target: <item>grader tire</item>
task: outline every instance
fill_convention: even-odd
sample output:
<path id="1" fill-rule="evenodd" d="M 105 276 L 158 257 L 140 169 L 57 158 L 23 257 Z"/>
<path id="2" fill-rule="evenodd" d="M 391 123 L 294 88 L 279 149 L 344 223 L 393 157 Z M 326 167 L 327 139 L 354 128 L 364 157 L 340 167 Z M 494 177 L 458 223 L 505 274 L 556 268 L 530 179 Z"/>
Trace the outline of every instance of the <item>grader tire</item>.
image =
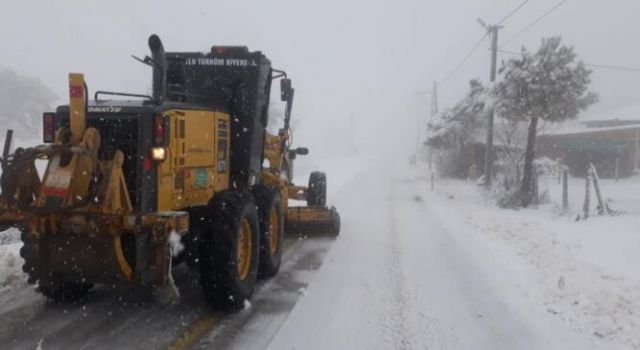
<path id="1" fill-rule="evenodd" d="M 284 209 L 282 205 L 282 200 L 279 191 L 275 188 L 262 185 L 258 185 L 253 188 L 253 194 L 257 205 L 260 228 L 260 246 L 259 269 L 258 276 L 261 278 L 266 278 L 274 276 L 278 272 L 281 263 L 284 243 Z"/>
<path id="2" fill-rule="evenodd" d="M 20 254 L 24 262 L 22 268 L 23 272 L 27 275 L 27 283 L 36 285 L 36 291 L 42 294 L 46 297 L 55 301 L 62 302 L 70 302 L 84 298 L 93 285 L 85 283 L 77 283 L 58 280 L 53 277 L 46 280 L 39 280 L 40 275 L 37 266 L 39 266 L 38 257 L 38 242 L 31 239 L 25 230 L 21 229 L 21 238 L 23 245 L 20 250 Z"/>
<path id="3" fill-rule="evenodd" d="M 250 298 L 254 290 L 257 278 L 259 259 L 259 229 L 257 212 L 255 203 L 250 193 L 229 190 L 218 193 L 209 203 L 209 212 L 211 216 L 209 229 L 202 233 L 200 240 L 200 277 L 204 295 L 206 300 L 215 307 L 228 311 L 236 311 L 244 307 L 244 301 Z"/>
<path id="4" fill-rule="evenodd" d="M 189 209 L 189 213 L 190 221 L 189 226 L 190 230 L 188 234 L 182 238 L 182 242 L 184 245 L 184 250 L 181 254 L 188 268 L 193 271 L 199 271 L 200 267 L 200 257 L 199 253 L 201 237 L 211 231 L 211 219 L 212 217 L 208 206 L 202 206 Z"/>
<path id="5" fill-rule="evenodd" d="M 54 282 L 56 283 L 51 283 L 45 286 L 38 286 L 37 291 L 39 292 L 48 298 L 60 302 L 69 302 L 84 299 L 88 293 L 89 289 L 94 285 L 68 282 Z"/>
<path id="6" fill-rule="evenodd" d="M 314 206 L 325 207 L 327 194 L 326 187 L 326 174 L 323 172 L 313 172 L 310 174 L 308 188 L 306 193 L 307 205 L 310 206 Z"/>

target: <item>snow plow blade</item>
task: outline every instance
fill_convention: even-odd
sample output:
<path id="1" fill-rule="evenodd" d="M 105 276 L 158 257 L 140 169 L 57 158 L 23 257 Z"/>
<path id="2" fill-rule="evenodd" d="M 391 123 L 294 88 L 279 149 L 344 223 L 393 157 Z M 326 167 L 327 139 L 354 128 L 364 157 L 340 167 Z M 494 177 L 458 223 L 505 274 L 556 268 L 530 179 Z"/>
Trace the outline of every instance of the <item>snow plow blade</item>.
<path id="1" fill-rule="evenodd" d="M 289 207 L 287 214 L 287 220 L 285 228 L 287 234 L 302 235 L 315 235 L 338 236 L 340 229 L 340 216 L 334 207 L 329 208 L 323 207 Z"/>

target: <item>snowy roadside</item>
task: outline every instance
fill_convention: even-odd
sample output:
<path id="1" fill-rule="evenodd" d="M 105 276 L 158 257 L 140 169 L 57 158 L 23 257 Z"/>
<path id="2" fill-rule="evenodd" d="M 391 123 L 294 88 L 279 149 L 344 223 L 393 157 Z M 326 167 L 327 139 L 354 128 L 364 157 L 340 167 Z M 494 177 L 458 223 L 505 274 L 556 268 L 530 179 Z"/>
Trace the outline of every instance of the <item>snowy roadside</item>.
<path id="1" fill-rule="evenodd" d="M 593 217 L 584 221 L 575 221 L 575 215 L 562 216 L 558 214 L 556 193 L 561 193 L 553 183 L 548 184 L 551 196 L 552 204 L 519 211 L 499 209 L 483 196 L 475 183 L 469 181 L 437 180 L 436 189 L 428 198 L 429 206 L 444 223 L 460 235 L 467 235 L 470 239 L 482 241 L 495 252 L 495 257 L 504 263 L 504 269 L 521 275 L 511 281 L 505 281 L 505 293 L 518 293 L 529 301 L 536 309 L 562 321 L 569 329 L 600 346 L 619 348 L 640 348 L 640 272 L 637 268 L 640 264 L 640 255 L 636 253 L 640 245 L 640 237 L 636 227 L 640 220 L 640 215 L 633 212 L 633 208 L 640 207 L 640 199 L 633 198 L 640 188 L 638 178 L 625 180 L 618 183 L 606 182 L 602 186 L 610 191 L 604 194 L 614 203 L 624 203 L 629 210 L 629 214 L 612 217 Z M 572 208 L 579 208 L 581 180 L 575 179 L 570 189 L 572 193 L 570 200 Z"/>
<path id="2" fill-rule="evenodd" d="M 327 173 L 327 181 L 328 201 L 331 203 L 333 199 L 337 198 L 345 188 L 363 169 L 367 169 L 374 160 L 374 156 L 358 156 L 326 156 L 322 157 L 310 156 L 307 158 L 303 157 L 296 159 L 294 166 L 294 183 L 301 186 L 306 186 L 308 182 L 309 174 L 314 171 L 321 171 Z"/>
<path id="3" fill-rule="evenodd" d="M 0 233 L 0 294 L 26 285 L 26 276 L 22 270 L 23 259 L 20 256 L 19 251 L 22 245 L 20 241 L 20 234 L 17 229 L 12 228 Z M 25 137 L 17 131 L 14 135 L 12 147 L 12 151 L 19 147 L 32 147 L 42 143 L 41 139 Z M 40 160 L 35 163 L 41 177 L 43 173 L 46 165 L 45 161 Z M 4 133 L 0 137 L 4 145 Z"/>
<path id="4" fill-rule="evenodd" d="M 17 237 L 16 231 L 12 230 L 10 230 L 0 233 L 0 294 L 26 284 L 26 279 L 23 273 L 22 268 L 23 261 L 19 253 L 22 244 Z"/>

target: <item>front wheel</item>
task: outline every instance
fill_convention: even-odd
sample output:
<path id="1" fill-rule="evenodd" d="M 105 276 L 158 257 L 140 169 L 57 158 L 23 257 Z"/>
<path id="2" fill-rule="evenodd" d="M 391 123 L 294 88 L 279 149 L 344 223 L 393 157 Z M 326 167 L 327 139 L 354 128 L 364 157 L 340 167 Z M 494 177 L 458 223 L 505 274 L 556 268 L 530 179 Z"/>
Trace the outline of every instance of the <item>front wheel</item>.
<path id="1" fill-rule="evenodd" d="M 319 171 L 310 173 L 309 182 L 306 194 L 306 198 L 308 206 L 314 206 L 325 207 L 326 205 L 327 190 L 326 189 L 327 185 L 326 174 L 323 172 L 317 172 Z"/>
<path id="2" fill-rule="evenodd" d="M 259 236 L 258 219 L 255 202 L 249 192 L 226 191 L 216 194 L 209 204 L 210 222 L 209 228 L 200 234 L 200 264 L 201 282 L 206 300 L 218 307 L 228 310 L 237 310 L 243 307 L 245 300 L 250 298 L 254 290 L 258 272 L 259 254 Z"/>
<path id="3" fill-rule="evenodd" d="M 269 277 L 273 276 L 278 272 L 282 258 L 284 238 L 284 209 L 279 191 L 275 188 L 262 185 L 257 185 L 252 189 L 258 210 L 259 221 L 260 225 L 260 238 L 259 277 Z"/>
<path id="4" fill-rule="evenodd" d="M 61 302 L 69 302 L 84 298 L 93 286 L 92 284 L 70 282 L 59 280 L 53 276 L 43 276 L 43 272 L 39 269 L 42 265 L 38 258 L 40 256 L 39 249 L 43 248 L 47 249 L 47 247 L 42 247 L 42 242 L 29 236 L 25 229 L 21 228 L 21 238 L 23 245 L 20 250 L 20 254 L 24 262 L 22 267 L 23 271 L 27 276 L 28 283 L 37 285 L 36 291 L 51 299 Z"/>

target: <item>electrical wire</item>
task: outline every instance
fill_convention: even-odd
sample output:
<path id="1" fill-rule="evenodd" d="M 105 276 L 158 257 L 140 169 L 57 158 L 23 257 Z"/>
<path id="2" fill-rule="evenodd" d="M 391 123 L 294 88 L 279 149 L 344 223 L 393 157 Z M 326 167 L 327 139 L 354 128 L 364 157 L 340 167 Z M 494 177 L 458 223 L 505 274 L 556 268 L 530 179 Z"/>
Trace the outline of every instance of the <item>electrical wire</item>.
<path id="1" fill-rule="evenodd" d="M 531 0 L 525 0 L 518 6 L 508 14 L 499 21 L 495 24 L 497 25 L 500 25 L 517 12 L 529 2 Z"/>
<path id="2" fill-rule="evenodd" d="M 552 13 L 567 1 L 568 0 L 562 0 L 557 3 L 549 10 L 537 18 L 518 33 L 511 37 L 500 45 L 500 47 L 503 47 L 511 42 L 529 30 L 536 25 L 545 18 Z"/>
<path id="3" fill-rule="evenodd" d="M 459 64 L 438 83 L 441 85 L 445 83 L 462 68 L 467 61 L 475 51 L 482 43 L 489 33 L 486 33 L 467 53 Z M 516 7 L 500 20 L 498 21 L 496 25 L 500 25 L 526 5 L 530 0 L 525 0 Z M 484 57 L 481 59 L 483 60 L 486 58 Z"/>
<path id="4" fill-rule="evenodd" d="M 480 39 L 467 53 L 459 64 L 442 79 L 438 84 L 441 85 L 445 84 L 461 67 L 466 63 L 471 56 L 483 42 L 486 37 L 487 37 L 488 33 L 483 36 Z"/>
<path id="5" fill-rule="evenodd" d="M 512 55 L 516 55 L 520 56 L 522 54 L 517 52 L 501 49 L 496 50 L 501 53 L 511 54 Z"/>
<path id="6" fill-rule="evenodd" d="M 631 71 L 640 72 L 640 68 L 629 67 L 616 65 L 594 64 L 596 63 L 584 63 L 585 66 L 593 68 L 607 69 L 612 70 Z M 514 55 L 516 55 L 520 56 L 522 54 L 517 52 L 507 50 L 499 49 L 498 52 Z"/>
<path id="7" fill-rule="evenodd" d="M 640 72 L 640 68 L 625 67 L 623 66 L 607 65 L 595 64 L 591 63 L 589 64 L 585 63 L 585 67 L 586 66 L 594 68 L 608 69 L 612 70 L 633 71 Z"/>

